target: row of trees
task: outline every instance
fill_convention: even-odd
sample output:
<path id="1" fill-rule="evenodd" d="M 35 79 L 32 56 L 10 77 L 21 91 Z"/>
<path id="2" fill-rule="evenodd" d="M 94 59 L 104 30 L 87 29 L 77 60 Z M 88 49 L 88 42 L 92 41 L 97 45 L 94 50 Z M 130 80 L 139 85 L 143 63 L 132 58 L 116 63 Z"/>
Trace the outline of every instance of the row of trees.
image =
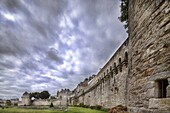
<path id="1" fill-rule="evenodd" d="M 129 0 L 120 0 L 121 2 L 120 9 L 121 7 L 121 17 L 120 15 L 119 19 L 121 22 L 125 22 L 124 26 L 126 30 L 127 27 L 128 29 L 128 10 Z"/>
<path id="2" fill-rule="evenodd" d="M 41 92 L 36 92 L 30 93 L 30 97 L 32 98 L 33 97 L 36 99 L 47 99 L 51 96 L 50 95 L 48 91 L 43 91 Z"/>

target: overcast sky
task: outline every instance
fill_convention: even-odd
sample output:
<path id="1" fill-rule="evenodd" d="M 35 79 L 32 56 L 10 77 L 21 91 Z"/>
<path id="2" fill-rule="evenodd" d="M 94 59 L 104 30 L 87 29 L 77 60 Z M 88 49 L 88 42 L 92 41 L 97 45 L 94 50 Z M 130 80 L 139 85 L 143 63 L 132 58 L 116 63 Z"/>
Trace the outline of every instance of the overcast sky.
<path id="1" fill-rule="evenodd" d="M 53 95 L 62 88 L 67 88 L 74 89 L 78 83 L 79 83 L 87 77 L 98 72 L 123 42 L 128 37 L 121 22 L 117 19 L 120 15 L 120 4 L 119 0 L 0 0 L 0 98 L 14 98 L 19 97 L 26 91 L 30 92 L 48 90 Z"/>

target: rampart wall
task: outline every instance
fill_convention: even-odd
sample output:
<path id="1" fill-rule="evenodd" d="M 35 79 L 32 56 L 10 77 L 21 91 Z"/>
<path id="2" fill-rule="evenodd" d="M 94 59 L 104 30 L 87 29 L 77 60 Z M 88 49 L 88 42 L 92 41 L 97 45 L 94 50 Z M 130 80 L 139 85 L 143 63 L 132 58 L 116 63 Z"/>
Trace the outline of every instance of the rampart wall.
<path id="1" fill-rule="evenodd" d="M 128 84 L 128 105 L 130 109 L 131 107 L 132 112 L 138 112 L 143 113 L 147 111 L 159 113 L 167 110 L 170 105 L 170 97 L 169 93 L 170 75 L 170 0 L 129 0 L 129 64 Z"/>
<path id="2" fill-rule="evenodd" d="M 79 105 L 77 104 L 83 103 L 90 106 L 100 105 L 106 108 L 109 108 L 120 104 L 128 107 L 130 113 L 170 113 L 170 0 L 129 0 L 129 22 L 128 31 L 129 37 L 120 47 L 117 51 L 92 80 L 89 81 L 87 86 L 79 93 L 75 93 L 70 103 Z"/>
<path id="3" fill-rule="evenodd" d="M 85 105 L 94 106 L 99 105 L 109 108 L 116 105 L 123 104 L 121 105 L 126 105 L 126 91 L 127 85 L 126 83 L 128 71 L 127 72 L 128 62 L 128 39 L 127 39 L 116 52 L 104 66 L 97 74 L 92 80 L 90 80 L 88 85 L 82 92 L 77 94 L 76 96 L 77 100 L 77 102 L 76 104 L 84 103 Z"/>

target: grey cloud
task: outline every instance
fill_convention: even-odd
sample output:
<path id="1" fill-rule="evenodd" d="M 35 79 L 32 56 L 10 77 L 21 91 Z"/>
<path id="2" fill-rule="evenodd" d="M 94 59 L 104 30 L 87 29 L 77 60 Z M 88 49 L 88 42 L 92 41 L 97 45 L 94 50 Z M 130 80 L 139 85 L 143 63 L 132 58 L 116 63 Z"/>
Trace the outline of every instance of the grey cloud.
<path id="1" fill-rule="evenodd" d="M 58 54 L 59 54 L 57 50 L 53 48 L 51 48 L 48 52 L 48 57 L 51 58 L 51 59 L 56 61 L 57 62 L 62 63 L 62 59 L 60 58 Z"/>
<path id="2" fill-rule="evenodd" d="M 1 7 L 5 7 L 3 8 L 10 10 L 8 11 L 13 11 L 17 9 L 22 7 L 20 0 L 14 0 L 16 1 L 12 0 L 9 1 L 5 0 L 1 0 Z"/>
<path id="3" fill-rule="evenodd" d="M 105 63 L 111 55 L 118 47 L 127 36 L 122 24 L 117 19 L 120 14 L 119 9 L 119 0 L 75 0 L 71 1 L 63 0 L 50 0 L 46 1 L 42 0 L 1 0 L 0 4 L 0 69 L 1 73 L 0 78 L 0 98 L 18 97 L 25 91 L 34 91 L 49 90 L 52 94 L 56 94 L 56 91 L 62 88 L 68 88 L 73 89 L 80 81 L 89 76 L 96 73 Z M 8 93 L 14 93 L 11 95 Z"/>

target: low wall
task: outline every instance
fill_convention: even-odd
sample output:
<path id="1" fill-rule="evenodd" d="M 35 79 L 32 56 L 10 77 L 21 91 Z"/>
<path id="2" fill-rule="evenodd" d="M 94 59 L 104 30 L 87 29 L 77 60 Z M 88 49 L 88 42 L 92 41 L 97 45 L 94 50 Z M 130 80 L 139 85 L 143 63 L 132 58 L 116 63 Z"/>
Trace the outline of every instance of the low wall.
<path id="1" fill-rule="evenodd" d="M 51 104 L 51 101 L 49 100 L 34 100 L 32 103 L 32 105 L 37 106 L 47 106 Z"/>
<path id="2" fill-rule="evenodd" d="M 44 100 L 37 99 L 39 100 L 33 100 L 32 105 L 35 106 L 50 106 L 50 105 L 52 102 L 54 106 L 67 106 L 67 100 L 65 99 L 50 99 L 52 100 L 48 99 L 42 99 Z"/>

